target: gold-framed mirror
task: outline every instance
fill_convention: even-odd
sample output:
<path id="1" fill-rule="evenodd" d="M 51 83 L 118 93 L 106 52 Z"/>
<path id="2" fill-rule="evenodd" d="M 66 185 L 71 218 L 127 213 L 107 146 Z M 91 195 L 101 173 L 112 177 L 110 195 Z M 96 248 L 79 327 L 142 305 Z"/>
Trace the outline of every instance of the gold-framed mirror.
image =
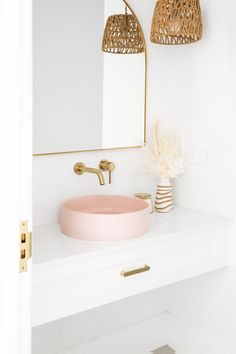
<path id="1" fill-rule="evenodd" d="M 146 141 L 146 92 L 147 70 L 147 56 L 145 39 L 141 26 L 135 13 L 126 0 L 98 0 L 94 1 L 76 0 L 33 0 L 33 47 L 34 81 L 33 139 L 34 143 L 33 151 L 35 156 L 49 155 L 102 150 L 133 148 L 143 146 Z M 117 54 L 104 50 L 104 37 L 112 27 L 118 28 L 116 21 L 123 19 L 117 37 L 119 41 L 123 35 L 123 42 L 119 42 L 119 48 Z M 129 50 L 121 48 L 125 44 Z M 109 38 L 115 37 L 113 32 Z"/>

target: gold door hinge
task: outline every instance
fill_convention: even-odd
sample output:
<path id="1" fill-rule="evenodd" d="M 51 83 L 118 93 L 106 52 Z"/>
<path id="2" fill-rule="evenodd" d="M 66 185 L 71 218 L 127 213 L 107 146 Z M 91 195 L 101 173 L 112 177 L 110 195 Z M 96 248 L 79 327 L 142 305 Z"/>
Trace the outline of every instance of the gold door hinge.
<path id="1" fill-rule="evenodd" d="M 28 221 L 21 221 L 20 224 L 20 262 L 19 271 L 22 272 L 27 272 L 27 263 L 29 258 L 31 258 L 32 254 L 32 233 L 28 231 Z"/>

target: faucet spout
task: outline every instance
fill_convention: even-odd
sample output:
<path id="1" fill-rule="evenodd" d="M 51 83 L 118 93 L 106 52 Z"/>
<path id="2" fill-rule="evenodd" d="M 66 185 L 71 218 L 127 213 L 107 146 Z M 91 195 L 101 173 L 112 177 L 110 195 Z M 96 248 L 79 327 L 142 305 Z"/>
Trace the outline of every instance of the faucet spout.
<path id="1" fill-rule="evenodd" d="M 89 167 L 87 167 L 82 163 L 76 163 L 74 167 L 74 171 L 75 173 L 80 175 L 86 172 L 89 173 L 96 174 L 98 177 L 100 185 L 105 185 L 105 182 L 104 177 L 101 171 L 97 169 Z"/>
<path id="2" fill-rule="evenodd" d="M 104 177 L 102 173 L 102 172 L 97 169 L 88 167 L 85 167 L 84 172 L 92 173 L 97 175 L 99 180 L 100 185 L 105 185 L 105 182 Z"/>

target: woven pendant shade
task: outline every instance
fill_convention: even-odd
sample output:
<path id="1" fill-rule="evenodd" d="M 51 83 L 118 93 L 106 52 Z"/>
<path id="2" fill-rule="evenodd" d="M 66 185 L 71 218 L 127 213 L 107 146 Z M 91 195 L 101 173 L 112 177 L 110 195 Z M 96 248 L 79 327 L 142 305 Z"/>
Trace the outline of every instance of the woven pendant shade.
<path id="1" fill-rule="evenodd" d="M 158 0 L 154 10 L 151 31 L 151 41 L 155 43 L 167 45 L 176 45 L 187 44 L 195 42 L 201 39 L 202 35 L 202 21 L 200 5 L 199 0 Z"/>
<path id="2" fill-rule="evenodd" d="M 144 52 L 144 43 L 142 35 L 138 24 L 134 15 L 125 13 L 126 14 L 121 14 L 113 15 L 108 17 L 103 37 L 102 48 L 104 52 L 116 54 L 135 54 Z"/>

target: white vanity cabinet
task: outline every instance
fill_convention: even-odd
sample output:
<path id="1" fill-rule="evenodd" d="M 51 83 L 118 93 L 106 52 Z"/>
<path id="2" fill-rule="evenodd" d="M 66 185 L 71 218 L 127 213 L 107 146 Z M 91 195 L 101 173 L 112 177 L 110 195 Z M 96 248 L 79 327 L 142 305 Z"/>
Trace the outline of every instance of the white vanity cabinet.
<path id="1" fill-rule="evenodd" d="M 50 225 L 38 227 L 34 230 L 33 271 L 33 291 L 32 322 L 34 327 L 90 309 L 173 283 L 224 267 L 229 264 L 230 231 L 231 223 L 229 219 L 182 208 L 175 208 L 171 214 L 158 214 L 154 213 L 151 217 L 151 224 L 149 233 L 142 237 L 132 241 L 104 243 L 84 242 L 71 239 L 62 235 L 58 225 Z M 137 270 L 146 266 L 146 271 L 126 277 L 122 276 L 121 271 Z"/>

